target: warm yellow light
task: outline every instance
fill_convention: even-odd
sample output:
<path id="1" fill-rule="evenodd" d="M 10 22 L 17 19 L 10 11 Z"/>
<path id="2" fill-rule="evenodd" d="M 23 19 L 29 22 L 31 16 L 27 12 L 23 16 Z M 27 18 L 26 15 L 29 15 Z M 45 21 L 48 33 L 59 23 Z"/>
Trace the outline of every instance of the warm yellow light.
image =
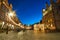
<path id="1" fill-rule="evenodd" d="M 9 13 L 9 16 L 13 16 L 13 14 L 11 13 Z"/>
<path id="2" fill-rule="evenodd" d="M 11 17 L 14 16 L 14 12 L 9 12 L 8 15 L 9 16 Z"/>
<path id="3" fill-rule="evenodd" d="M 1 23 L 4 25 L 4 22 Z"/>

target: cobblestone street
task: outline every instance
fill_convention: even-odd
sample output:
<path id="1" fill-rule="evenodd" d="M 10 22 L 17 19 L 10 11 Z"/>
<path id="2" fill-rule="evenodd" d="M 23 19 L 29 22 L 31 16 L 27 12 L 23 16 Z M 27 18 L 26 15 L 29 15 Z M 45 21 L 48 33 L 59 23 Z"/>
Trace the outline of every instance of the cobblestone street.
<path id="1" fill-rule="evenodd" d="M 29 31 L 22 32 L 24 31 L 21 31 L 17 33 L 18 32 L 9 31 L 9 33 L 8 34 L 4 33 L 1 33 L 0 36 L 0 40 L 60 40 L 60 33 L 43 33 L 31 31 L 27 30 Z"/>

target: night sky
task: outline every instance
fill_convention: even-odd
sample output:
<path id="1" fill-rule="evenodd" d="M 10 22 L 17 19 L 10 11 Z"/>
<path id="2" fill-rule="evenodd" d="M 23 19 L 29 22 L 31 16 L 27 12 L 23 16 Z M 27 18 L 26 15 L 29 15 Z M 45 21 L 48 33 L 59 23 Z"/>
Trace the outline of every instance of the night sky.
<path id="1" fill-rule="evenodd" d="M 50 1 L 49 0 L 9 0 L 9 3 L 12 3 L 13 7 L 13 10 L 15 10 L 18 18 L 23 24 L 27 24 L 28 25 L 33 24 L 41 21 L 39 20 L 42 20 L 42 8 L 46 8 L 45 3 L 47 2 L 45 1 L 49 2 L 47 3 L 50 4 Z"/>

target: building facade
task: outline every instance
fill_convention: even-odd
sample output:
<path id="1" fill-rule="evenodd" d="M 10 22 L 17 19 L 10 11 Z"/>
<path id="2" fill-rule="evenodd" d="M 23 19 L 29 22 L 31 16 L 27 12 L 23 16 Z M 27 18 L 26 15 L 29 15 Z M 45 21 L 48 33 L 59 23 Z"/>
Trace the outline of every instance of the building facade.
<path id="1" fill-rule="evenodd" d="M 6 25 L 8 22 L 8 26 L 11 25 L 9 26 L 14 27 L 12 25 L 16 26 L 20 26 L 19 23 L 21 23 L 18 18 L 17 19 L 16 13 L 17 12 L 13 11 L 12 6 L 12 4 L 10 4 L 9 5 L 8 0 L 0 0 L 0 23 L 4 24 L 3 23 L 3 21 Z M 14 16 L 11 16 L 12 15 Z"/>
<path id="2" fill-rule="evenodd" d="M 8 14 L 8 12 L 12 11 L 12 4 L 10 4 L 9 5 L 8 0 L 0 0 L 0 20 L 5 21 L 9 20 L 6 18 L 6 14 Z"/>
<path id="3" fill-rule="evenodd" d="M 50 7 L 46 1 L 46 9 L 43 9 L 42 13 L 43 12 L 42 24 L 43 22 L 44 25 L 46 30 L 48 27 L 48 29 L 53 30 L 57 29 L 60 30 L 60 0 L 57 0 L 55 3 L 54 0 L 50 0 L 50 4 L 51 2 Z"/>

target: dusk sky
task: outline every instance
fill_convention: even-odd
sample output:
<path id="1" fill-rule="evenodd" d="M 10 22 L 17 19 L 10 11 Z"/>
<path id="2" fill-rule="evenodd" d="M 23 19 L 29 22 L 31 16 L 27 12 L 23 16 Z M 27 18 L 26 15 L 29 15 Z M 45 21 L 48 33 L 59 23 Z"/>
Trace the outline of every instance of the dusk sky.
<path id="1" fill-rule="evenodd" d="M 45 5 L 46 1 L 47 1 L 49 5 L 50 3 L 50 1 L 48 0 L 13 0 L 9 0 L 9 3 L 12 3 L 13 7 L 13 10 L 15 10 L 18 18 L 23 24 L 27 24 L 28 25 L 36 23 L 40 21 L 41 19 L 42 21 L 42 8 L 45 8 Z"/>

